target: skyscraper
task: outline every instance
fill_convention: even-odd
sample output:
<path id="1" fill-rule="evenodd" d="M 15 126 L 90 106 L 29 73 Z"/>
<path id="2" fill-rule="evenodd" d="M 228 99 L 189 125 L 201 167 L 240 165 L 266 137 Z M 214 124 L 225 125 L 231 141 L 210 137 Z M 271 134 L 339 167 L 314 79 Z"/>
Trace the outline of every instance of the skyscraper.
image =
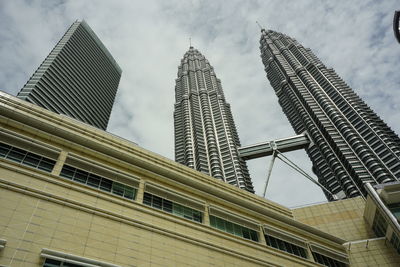
<path id="1" fill-rule="evenodd" d="M 61 39 L 28 81 L 18 94 L 17 97 L 45 108 L 60 114 L 64 114 L 104 130 L 106 129 L 109 119 L 122 71 L 109 52 L 89 26 L 85 21 L 76 21 L 70 27 Z"/>
<path id="2" fill-rule="evenodd" d="M 178 69 L 178 77 L 176 81 L 175 93 L 176 101 L 174 113 L 175 139 L 175 157 L 176 161 L 204 173 L 248 191 L 254 192 L 246 164 L 238 155 L 237 147 L 241 146 L 229 104 L 225 100 L 220 80 L 216 76 L 212 67 L 204 56 L 196 49 L 191 47 L 185 54 Z"/>
<path id="3" fill-rule="evenodd" d="M 267 76 L 279 99 L 280 104 L 296 133 L 307 132 L 312 144 L 306 150 L 313 164 L 313 170 L 322 184 L 340 197 L 353 197 L 365 193 L 364 183 L 369 182 L 373 184 L 384 183 L 398 180 L 400 176 L 400 139 L 342 79 L 331 68 L 327 68 L 309 49 L 305 48 L 295 40 L 278 32 L 262 30 L 260 42 L 261 57 L 264 64 Z M 327 194 L 328 200 L 333 198 Z"/>

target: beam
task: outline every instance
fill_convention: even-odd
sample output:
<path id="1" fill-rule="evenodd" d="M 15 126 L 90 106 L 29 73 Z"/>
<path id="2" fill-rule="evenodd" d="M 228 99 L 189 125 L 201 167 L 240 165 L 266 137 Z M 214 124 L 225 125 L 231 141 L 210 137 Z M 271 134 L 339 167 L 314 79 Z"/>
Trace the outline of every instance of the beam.
<path id="1" fill-rule="evenodd" d="M 278 150 L 281 152 L 288 152 L 297 150 L 305 148 L 310 144 L 310 141 L 305 133 L 303 134 L 294 136 L 286 138 L 269 141 L 252 145 L 245 146 L 238 149 L 240 157 L 245 160 L 248 160 L 262 157 L 272 155 L 274 150 Z"/>

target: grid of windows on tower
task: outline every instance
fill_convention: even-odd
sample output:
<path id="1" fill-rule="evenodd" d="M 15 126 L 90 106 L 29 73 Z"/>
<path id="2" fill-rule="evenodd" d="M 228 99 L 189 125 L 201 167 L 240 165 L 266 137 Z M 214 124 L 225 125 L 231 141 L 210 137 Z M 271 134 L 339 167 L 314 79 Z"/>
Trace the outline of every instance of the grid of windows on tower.
<path id="1" fill-rule="evenodd" d="M 378 210 L 376 210 L 375 217 L 372 225 L 372 229 L 378 238 L 379 237 L 383 237 L 386 235 L 387 225 L 388 227 L 386 220 Z"/>
<path id="2" fill-rule="evenodd" d="M 329 267 L 347 267 L 348 265 L 344 263 L 331 258 L 321 254 L 314 252 L 312 252 L 315 262 L 316 262 Z"/>
<path id="3" fill-rule="evenodd" d="M 162 210 L 169 213 L 197 222 L 202 223 L 202 212 L 193 209 L 173 202 L 169 200 L 165 199 L 149 193 L 145 192 L 144 195 L 143 200 L 143 204 L 150 206 L 157 209 Z"/>
<path id="4" fill-rule="evenodd" d="M 388 207 L 391 212 L 396 218 L 399 222 L 400 220 L 400 203 L 392 203 L 394 204 L 389 204 Z"/>
<path id="5" fill-rule="evenodd" d="M 237 224 L 231 222 L 215 216 L 210 215 L 210 226 L 228 233 L 248 239 L 254 241 L 258 242 L 258 236 L 257 232 L 253 230 Z"/>
<path id="6" fill-rule="evenodd" d="M 400 238 L 394 233 L 393 233 L 390 241 L 393 246 L 396 250 L 399 255 L 400 253 Z"/>
<path id="7" fill-rule="evenodd" d="M 55 161 L 51 159 L 32 153 L 22 149 L 5 144 L 0 142 L 0 158 L 2 158 L 16 162 L 34 168 L 48 172 L 52 171 L 55 164 Z"/>
<path id="8" fill-rule="evenodd" d="M 104 191 L 132 200 L 134 200 L 136 195 L 136 189 L 130 186 L 119 183 L 111 180 L 83 170 L 65 164 L 61 171 L 60 176 L 89 186 Z"/>
<path id="9" fill-rule="evenodd" d="M 265 238 L 267 245 L 289 253 L 295 255 L 299 256 L 303 258 L 307 258 L 307 253 L 305 248 L 298 246 L 266 234 Z"/>

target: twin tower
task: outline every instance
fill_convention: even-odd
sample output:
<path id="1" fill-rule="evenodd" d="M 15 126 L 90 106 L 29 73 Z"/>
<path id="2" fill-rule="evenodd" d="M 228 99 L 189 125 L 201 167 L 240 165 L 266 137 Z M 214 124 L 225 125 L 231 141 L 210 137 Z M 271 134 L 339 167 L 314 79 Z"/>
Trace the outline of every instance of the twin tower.
<path id="1" fill-rule="evenodd" d="M 334 195 L 343 198 L 365 195 L 364 183 L 380 184 L 400 180 L 400 139 L 334 71 L 326 67 L 309 49 L 305 48 L 295 40 L 283 34 L 262 29 L 261 33 L 260 46 L 262 61 L 269 80 L 277 96 L 283 111 L 297 134 L 305 133 L 311 144 L 305 149 L 313 164 L 313 170 L 321 184 L 334 194 L 325 193 L 328 199 L 332 201 Z M 240 143 L 229 104 L 226 102 L 221 83 L 207 59 L 197 50 L 191 46 L 181 61 L 176 79 L 174 120 L 175 132 L 175 159 L 180 163 L 250 192 L 254 192 L 245 161 L 239 157 L 238 150 Z M 121 75 L 121 69 L 108 51 L 86 23 L 77 21 L 69 29 L 19 93 L 18 97 L 58 113 L 67 115 L 101 129 L 106 129 Z"/>

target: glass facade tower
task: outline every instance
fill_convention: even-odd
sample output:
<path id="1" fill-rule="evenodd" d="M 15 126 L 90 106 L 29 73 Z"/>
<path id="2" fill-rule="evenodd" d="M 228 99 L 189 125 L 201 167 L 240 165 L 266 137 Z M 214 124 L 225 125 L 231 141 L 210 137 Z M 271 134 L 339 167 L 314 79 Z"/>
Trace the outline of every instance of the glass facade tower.
<path id="1" fill-rule="evenodd" d="M 85 21 L 76 21 L 70 27 L 61 39 L 28 81 L 18 94 L 17 97 L 25 100 L 57 113 L 66 115 L 104 130 L 106 129 L 116 94 L 122 71 L 109 52 L 89 26 Z"/>
<path id="2" fill-rule="evenodd" d="M 313 164 L 313 171 L 317 175 L 319 182 L 341 198 L 358 196 L 365 193 L 364 183 L 380 184 L 398 180 L 400 176 L 400 139 L 386 124 L 331 68 L 327 68 L 309 49 L 305 48 L 294 39 L 278 32 L 262 30 L 260 42 L 261 57 L 269 80 L 279 100 L 280 104 L 297 135 L 306 131 L 312 143 L 306 150 Z M 327 193 L 327 198 L 331 200 L 332 196 Z"/>
<path id="3" fill-rule="evenodd" d="M 250 192 L 254 192 L 246 164 L 238 155 L 238 149 L 240 143 L 229 104 L 226 102 L 220 81 L 216 76 L 212 67 L 204 56 L 196 49 L 191 46 L 184 56 L 178 69 L 178 76 L 175 89 L 176 103 L 174 109 L 175 143 L 175 157 L 176 161 L 192 168 Z"/>

